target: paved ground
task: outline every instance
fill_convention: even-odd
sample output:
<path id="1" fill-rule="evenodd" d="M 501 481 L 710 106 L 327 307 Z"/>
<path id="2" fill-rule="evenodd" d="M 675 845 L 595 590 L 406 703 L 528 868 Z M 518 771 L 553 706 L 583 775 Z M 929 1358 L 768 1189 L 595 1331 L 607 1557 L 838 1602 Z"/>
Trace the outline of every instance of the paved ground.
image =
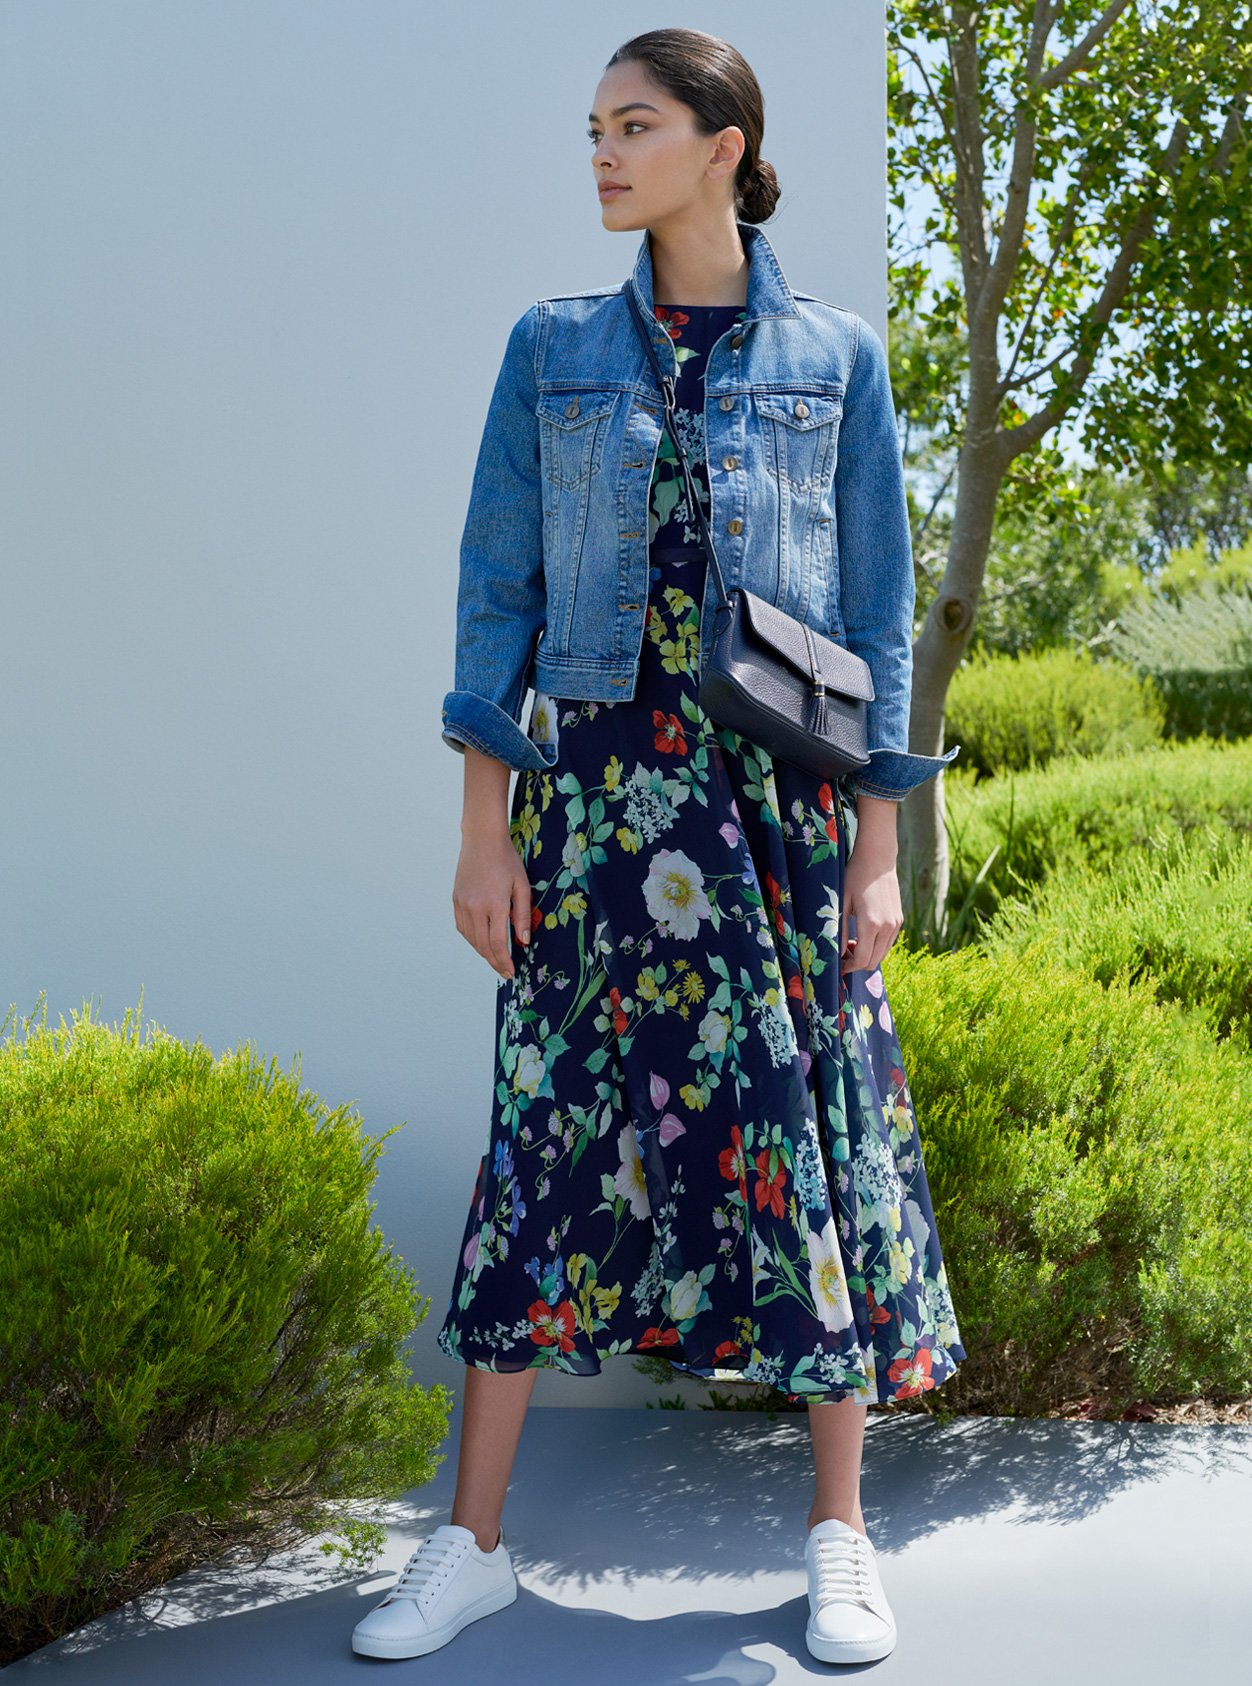
<path id="1" fill-rule="evenodd" d="M 458 1405 L 435 1482 L 393 1507 L 388 1550 L 368 1575 L 342 1576 L 309 1552 L 286 1557 L 261 1570 L 200 1569 L 12 1665 L 10 1675 L 70 1686 L 310 1686 L 367 1679 L 373 1669 L 448 1686 L 506 1680 L 508 1685 L 759 1686 L 864 1672 L 917 1686 L 1155 1686 L 1206 1686 L 1246 1677 L 1252 1602 L 1252 1428 L 961 1419 L 944 1428 L 920 1418 L 869 1417 L 861 1498 L 901 1637 L 885 1661 L 848 1668 L 817 1663 L 805 1650 L 804 1527 L 811 1469 L 805 1419 L 729 1413 L 531 1406 L 504 1517 L 521 1589 L 516 1604 L 471 1626 L 430 1657 L 387 1664 L 353 1656 L 348 1636 L 423 1534 L 449 1516 L 460 1423 Z"/>

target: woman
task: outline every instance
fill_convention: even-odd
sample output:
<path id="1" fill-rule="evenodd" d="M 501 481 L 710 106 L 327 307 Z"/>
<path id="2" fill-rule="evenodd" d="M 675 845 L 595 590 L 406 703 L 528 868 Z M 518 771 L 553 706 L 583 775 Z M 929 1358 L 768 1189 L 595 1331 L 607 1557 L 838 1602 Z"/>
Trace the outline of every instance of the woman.
<path id="1" fill-rule="evenodd" d="M 537 1367 L 596 1374 L 605 1355 L 649 1351 L 698 1376 L 769 1383 L 808 1405 L 816 1478 L 807 1536 L 810 1653 L 826 1661 L 868 1661 L 890 1651 L 896 1632 L 860 1507 L 859 1478 L 866 1406 L 940 1385 L 965 1356 L 952 1312 L 916 1128 L 879 965 L 903 923 L 896 869 L 896 802 L 953 758 L 906 752 L 914 591 L 907 510 L 883 344 L 857 315 L 790 289 L 758 224 L 777 203 L 775 172 L 760 156 L 763 104 L 753 72 L 728 43 L 679 28 L 641 34 L 618 49 L 597 87 L 589 132 L 604 226 L 645 233 L 628 283 L 539 301 L 515 325 L 488 412 L 461 552 L 456 688 L 443 701 L 444 739 L 465 755 L 465 802 L 454 901 L 458 929 L 500 974 L 492 1129 L 477 1175 L 440 1346 L 467 1365 L 457 1489 L 452 1511 L 353 1635 L 356 1650 L 390 1657 L 422 1654 L 517 1596 L 500 1514 Z M 631 285 L 677 373 L 677 411 L 724 574 L 863 654 L 874 678 L 867 770 L 834 784 L 814 778 L 710 720 L 696 701 L 714 591 L 652 374 L 626 305 Z M 519 717 L 528 685 L 536 695 L 526 730 Z"/>

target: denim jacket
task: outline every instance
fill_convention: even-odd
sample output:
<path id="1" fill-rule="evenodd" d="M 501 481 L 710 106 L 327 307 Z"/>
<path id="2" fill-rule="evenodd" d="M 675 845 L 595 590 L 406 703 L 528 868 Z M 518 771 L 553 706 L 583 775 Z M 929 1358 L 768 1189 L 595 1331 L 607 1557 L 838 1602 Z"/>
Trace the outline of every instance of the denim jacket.
<path id="1" fill-rule="evenodd" d="M 652 254 L 645 229 L 632 275 L 622 285 L 557 295 L 532 303 L 510 332 L 481 437 L 460 551 L 454 688 L 442 700 L 443 740 L 461 753 L 467 743 L 517 769 L 546 770 L 558 753 L 552 744 L 532 741 L 520 722 L 528 686 L 557 698 L 615 701 L 634 697 L 649 592 L 648 497 L 664 420 L 662 397 L 631 318 L 625 289 L 634 288 L 664 367 L 678 369 L 673 340 L 653 315 Z M 749 266 L 745 318 L 710 347 L 705 373 L 709 524 L 727 589 L 738 583 L 861 655 L 870 668 L 875 698 L 867 705 L 869 765 L 846 779 L 849 789 L 898 800 L 956 757 L 959 744 L 938 757 L 908 753 L 915 584 L 901 456 L 884 343 L 867 322 L 850 310 L 791 289 L 760 226 L 738 223 Z M 708 659 L 717 589 L 708 568 L 701 612 L 701 657 Z"/>

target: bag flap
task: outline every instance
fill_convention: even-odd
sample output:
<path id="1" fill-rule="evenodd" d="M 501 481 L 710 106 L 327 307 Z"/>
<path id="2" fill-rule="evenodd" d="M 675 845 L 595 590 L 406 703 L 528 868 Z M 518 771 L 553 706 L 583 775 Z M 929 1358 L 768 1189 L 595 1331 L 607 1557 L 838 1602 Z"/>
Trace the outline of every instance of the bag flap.
<path id="1" fill-rule="evenodd" d="M 807 680 L 813 673 L 813 661 L 810 656 L 808 637 L 812 638 L 818 670 L 827 688 L 868 702 L 874 700 L 874 688 L 869 666 L 863 659 L 825 635 L 804 625 L 764 599 L 736 585 L 727 594 L 741 599 L 745 615 L 754 635 Z"/>

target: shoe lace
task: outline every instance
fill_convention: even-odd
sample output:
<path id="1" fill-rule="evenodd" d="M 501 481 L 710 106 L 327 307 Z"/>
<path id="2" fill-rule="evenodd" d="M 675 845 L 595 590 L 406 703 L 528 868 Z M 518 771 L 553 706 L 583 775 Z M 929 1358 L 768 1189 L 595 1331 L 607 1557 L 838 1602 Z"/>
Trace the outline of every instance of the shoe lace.
<path id="1" fill-rule="evenodd" d="M 835 1598 L 854 1598 L 872 1606 L 873 1592 L 869 1568 L 869 1543 L 865 1537 L 854 1531 L 853 1535 L 822 1536 L 815 1541 L 819 1605 Z"/>
<path id="2" fill-rule="evenodd" d="M 399 1598 L 408 1598 L 418 1601 L 440 1584 L 468 1548 L 463 1540 L 427 1537 L 409 1558 L 401 1572 L 395 1586 L 383 1602 L 389 1603 Z"/>

